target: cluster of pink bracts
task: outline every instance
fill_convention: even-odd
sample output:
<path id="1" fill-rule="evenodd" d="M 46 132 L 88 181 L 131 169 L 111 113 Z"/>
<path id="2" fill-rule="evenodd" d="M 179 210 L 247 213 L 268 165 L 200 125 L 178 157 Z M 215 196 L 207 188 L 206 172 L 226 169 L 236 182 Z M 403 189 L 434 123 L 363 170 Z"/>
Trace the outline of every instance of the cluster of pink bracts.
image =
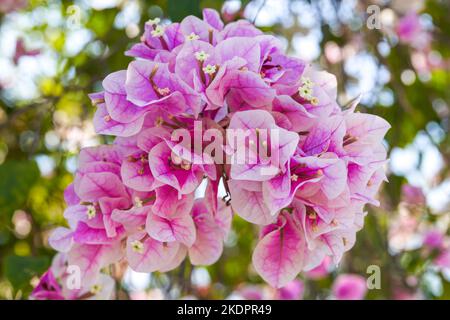
<path id="1" fill-rule="evenodd" d="M 389 127 L 388 123 L 377 116 L 354 112 L 356 102 L 344 110 L 336 103 L 337 89 L 335 77 L 328 73 L 315 71 L 303 61 L 285 55 L 276 37 L 264 34 L 250 23 L 243 20 L 224 25 L 216 11 L 207 9 L 203 13 L 203 20 L 189 15 L 180 23 L 164 25 L 157 19 L 147 22 L 141 42 L 133 46 L 126 54 L 138 58 L 129 64 L 128 69 L 110 74 L 103 82 L 104 91 L 90 96 L 97 109 L 93 123 L 98 133 L 116 136 L 115 143 L 81 150 L 74 182 L 64 192 L 68 207 L 64 214 L 70 228 L 56 228 L 50 239 L 50 244 L 63 254 L 58 257 L 67 265 L 80 267 L 82 287 L 71 298 L 99 292 L 98 282 L 103 268 L 124 259 L 133 270 L 140 272 L 168 271 L 177 267 L 187 257 L 193 265 L 211 265 L 219 259 L 230 227 L 233 213 L 261 227 L 260 239 L 253 253 L 253 265 L 261 277 L 274 287 L 281 287 L 296 277 L 299 272 L 313 269 L 328 255 L 337 263 L 343 254 L 353 246 L 356 232 L 363 226 L 365 203 L 378 204 L 374 197 L 385 176 L 383 169 L 387 154 L 381 142 Z M 261 130 L 278 130 L 277 163 L 258 160 L 254 163 L 221 163 L 192 161 L 200 156 L 195 149 L 177 148 L 170 137 L 175 129 L 194 130 L 194 123 L 200 121 L 203 131 L 212 128 L 221 131 L 241 129 L 250 131 L 248 147 Z M 47 285 L 37 287 L 33 296 L 53 298 L 45 289 L 56 287 L 59 296 L 67 298 L 61 274 L 59 284 L 50 270 L 46 277 Z M 201 182 L 206 185 L 203 197 L 194 196 Z M 225 199 L 217 195 L 221 184 L 227 192 Z M 226 142 L 222 152 L 229 154 L 227 147 Z"/>

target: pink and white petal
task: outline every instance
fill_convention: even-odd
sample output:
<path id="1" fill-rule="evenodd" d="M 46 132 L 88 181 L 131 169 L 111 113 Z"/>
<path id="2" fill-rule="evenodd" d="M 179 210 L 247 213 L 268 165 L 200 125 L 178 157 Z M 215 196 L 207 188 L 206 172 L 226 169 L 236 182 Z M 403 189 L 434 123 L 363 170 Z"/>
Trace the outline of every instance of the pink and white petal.
<path id="1" fill-rule="evenodd" d="M 94 284 L 101 269 L 112 263 L 116 262 L 122 258 L 123 254 L 120 243 L 119 242 L 108 245 L 98 245 L 76 244 L 68 254 L 68 265 L 75 266 L 79 268 L 81 279 L 81 283 L 85 286 L 89 286 Z"/>
<path id="2" fill-rule="evenodd" d="M 69 252 L 73 244 L 73 231 L 69 229 L 62 227 L 58 227 L 52 231 L 52 233 L 48 240 L 51 247 L 60 252 Z"/>
<path id="3" fill-rule="evenodd" d="M 65 209 L 63 216 L 68 222 L 71 229 L 76 229 L 78 222 L 82 221 L 86 223 L 90 226 L 96 228 L 103 228 L 103 223 L 101 215 L 97 215 L 93 218 L 89 219 L 87 215 L 87 206 L 83 205 L 76 205 L 74 206 L 70 206 Z"/>
<path id="4" fill-rule="evenodd" d="M 341 230 L 336 230 L 332 232 L 327 233 L 321 236 L 322 241 L 324 242 L 329 249 L 330 255 L 332 255 L 334 263 L 337 264 L 339 263 L 342 257 L 344 252 L 348 251 L 354 245 L 356 238 L 356 231 L 351 229 L 339 229 Z"/>
<path id="5" fill-rule="evenodd" d="M 162 272 L 167 272 L 172 270 L 178 267 L 183 261 L 186 257 L 187 253 L 187 247 L 183 245 L 180 245 L 177 252 L 174 257 L 170 260 L 168 264 L 164 265 L 164 267 L 160 268 L 159 271 Z"/>
<path id="6" fill-rule="evenodd" d="M 194 205 L 193 212 L 193 217 L 196 228 L 197 234 L 196 240 L 192 247 L 189 248 L 189 257 L 193 265 L 209 265 L 214 263 L 218 260 L 222 253 L 223 247 L 223 235 L 221 230 L 217 225 L 212 215 L 203 199 L 197 199 Z"/>
<path id="7" fill-rule="evenodd" d="M 306 155 L 317 155 L 327 151 L 339 151 L 340 147 L 338 146 L 342 145 L 342 140 L 345 134 L 345 124 L 344 119 L 340 116 L 333 116 L 321 121 L 315 126 L 311 129 L 306 137 L 301 144 L 302 149 Z"/>
<path id="8" fill-rule="evenodd" d="M 209 56 L 203 61 L 203 65 L 215 65 L 214 47 L 207 42 L 201 41 L 187 41 L 183 46 L 179 53 L 177 54 L 175 68 L 175 73 L 181 78 L 189 85 L 193 88 L 197 85 L 200 92 L 204 90 L 205 85 L 202 81 L 198 81 L 202 71 L 199 62 L 196 58 L 196 52 L 203 52 Z"/>
<path id="9" fill-rule="evenodd" d="M 231 205 L 235 213 L 249 222 L 261 225 L 266 225 L 274 222 L 275 217 L 270 214 L 270 211 L 265 204 L 263 196 L 261 184 L 256 188 L 247 188 L 250 182 L 235 180 L 230 180 L 228 183 L 231 193 Z"/>
<path id="10" fill-rule="evenodd" d="M 152 214 L 148 215 L 146 223 L 146 230 L 151 237 L 162 242 L 170 242 L 177 241 L 189 247 L 192 246 L 196 238 L 196 229 L 192 217 L 186 213 L 176 213 L 167 218 Z"/>
<path id="11" fill-rule="evenodd" d="M 143 240 L 145 233 L 141 233 L 128 237 L 127 242 L 126 255 L 131 268 L 135 271 L 148 273 L 157 271 L 165 266 L 167 262 L 174 258 L 174 257 L 178 251 L 179 244 L 176 242 L 172 242 L 164 243 L 149 237 Z M 143 247 L 141 252 L 133 249 L 133 245 L 134 241 L 141 241 Z"/>
<path id="12" fill-rule="evenodd" d="M 216 29 L 220 31 L 223 29 L 224 25 L 223 21 L 221 20 L 220 15 L 217 11 L 213 9 L 205 8 L 202 12 L 203 16 L 203 20 L 209 24 L 211 26 Z"/>
<path id="13" fill-rule="evenodd" d="M 233 37 L 220 42 L 215 48 L 216 55 L 218 63 L 222 65 L 227 61 L 231 60 L 236 56 L 241 58 L 246 61 L 246 67 L 251 71 L 257 73 L 259 72 L 260 62 L 260 48 L 259 43 L 256 39 L 252 38 Z"/>
<path id="14" fill-rule="evenodd" d="M 277 212 L 283 208 L 287 207 L 291 203 L 295 193 L 296 189 L 299 185 L 295 187 L 292 187 L 291 180 L 290 168 L 288 167 L 284 174 L 282 174 L 270 180 L 262 182 L 262 188 L 263 196 L 265 203 L 273 217 Z"/>
<path id="15" fill-rule="evenodd" d="M 133 104 L 126 99 L 125 83 L 126 79 L 126 70 L 122 70 L 110 74 L 104 79 L 102 84 L 105 90 L 104 98 L 107 111 L 113 120 L 123 123 L 128 123 L 133 122 L 144 115 L 147 109 L 138 107 Z"/>
<path id="16" fill-rule="evenodd" d="M 194 204 L 194 194 L 180 195 L 178 191 L 170 186 L 166 185 L 156 189 L 156 199 L 152 207 L 153 212 L 157 215 L 164 217 L 170 217 L 176 214 L 189 214 Z"/>
<path id="17" fill-rule="evenodd" d="M 222 80 L 222 91 L 227 92 L 231 90 L 238 92 L 240 94 L 242 101 L 255 108 L 263 108 L 266 106 L 271 104 L 275 96 L 275 90 L 268 85 L 260 76 L 259 74 L 249 71 L 243 71 L 240 70 L 236 71 L 231 71 L 227 74 L 226 74 Z"/>
<path id="18" fill-rule="evenodd" d="M 223 249 L 223 238 L 220 229 L 213 227 L 205 228 L 201 230 L 197 230 L 197 235 L 195 243 L 189 249 L 189 256 L 190 260 L 193 265 L 210 265 L 216 262 L 220 257 L 222 253 Z"/>
<path id="19" fill-rule="evenodd" d="M 202 41 L 208 42 L 209 38 L 209 32 L 210 28 L 207 22 L 203 21 L 197 17 L 191 15 L 186 17 L 181 21 L 180 25 L 180 29 L 182 33 L 186 36 L 190 35 L 192 33 L 196 34 Z"/>
<path id="20" fill-rule="evenodd" d="M 127 95 L 127 99 L 136 105 L 140 107 L 146 106 L 151 102 L 155 101 L 159 99 L 153 88 L 149 79 L 150 75 L 154 72 L 162 68 L 167 73 L 167 66 L 164 64 L 159 64 L 152 61 L 138 60 L 130 63 L 127 70 L 126 80 L 125 84 L 125 88 Z"/>
<path id="21" fill-rule="evenodd" d="M 161 184 L 160 182 L 155 180 L 150 170 L 148 163 L 144 163 L 139 160 L 135 161 L 130 161 L 125 159 L 121 167 L 121 175 L 124 184 L 128 187 L 138 191 L 152 191 Z"/>
<path id="22" fill-rule="evenodd" d="M 114 300 L 115 298 L 115 287 L 116 283 L 114 279 L 110 276 L 103 273 L 101 273 L 98 278 L 95 284 L 99 289 L 100 287 L 100 291 L 91 297 L 87 298 L 87 300 Z M 90 291 L 92 286 L 90 286 L 86 289 Z"/>
<path id="23" fill-rule="evenodd" d="M 171 135 L 169 131 L 162 127 L 152 127 L 141 131 L 137 137 L 137 141 L 136 142 L 139 149 L 147 153 L 150 152 L 153 147 L 163 140 L 170 139 Z"/>
<path id="24" fill-rule="evenodd" d="M 145 225 L 146 219 L 147 219 L 147 215 L 151 214 L 151 206 L 145 206 L 137 208 L 134 207 L 128 210 L 113 210 L 111 217 L 113 220 L 119 223 L 124 226 L 126 230 L 130 231 L 134 231 Z"/>
<path id="25" fill-rule="evenodd" d="M 88 173 L 83 176 L 78 180 L 75 180 L 75 190 L 79 197 L 85 201 L 96 202 L 99 198 L 104 197 L 120 197 L 127 196 L 126 190 L 117 175 L 109 172 L 100 172 L 96 173 Z"/>
<path id="26" fill-rule="evenodd" d="M 288 214 L 279 218 L 286 219 L 285 225 L 265 235 L 258 243 L 254 251 L 252 259 L 254 266 L 259 275 L 273 287 L 280 288 L 284 286 L 295 278 L 301 270 L 304 262 L 305 248 L 305 242 L 300 230 L 293 223 Z"/>
<path id="27" fill-rule="evenodd" d="M 262 110 L 248 110 L 246 111 L 236 112 L 232 117 L 229 126 L 230 129 L 245 129 L 243 130 L 250 129 L 269 129 L 275 126 L 275 121 L 269 112 Z"/>
<path id="28" fill-rule="evenodd" d="M 119 149 L 114 145 L 100 145 L 98 146 L 82 148 L 78 157 L 78 164 L 79 168 L 85 167 L 88 163 L 93 162 L 104 162 L 113 163 L 119 165 L 122 160 L 122 156 Z"/>
<path id="29" fill-rule="evenodd" d="M 214 217 L 215 221 L 221 230 L 223 235 L 223 237 L 224 241 L 227 237 L 231 228 L 232 221 L 233 217 L 233 212 L 232 214 L 231 206 L 226 204 L 222 199 L 217 199 L 217 210 L 215 213 Z"/>
<path id="30" fill-rule="evenodd" d="M 114 239 L 108 237 L 105 229 L 98 229 L 89 227 L 85 222 L 79 222 L 76 229 L 73 234 L 73 238 L 74 242 L 84 244 L 90 244 L 94 245 L 103 244 L 107 244 L 111 243 Z"/>
<path id="31" fill-rule="evenodd" d="M 80 200 L 78 196 L 75 192 L 73 183 L 72 183 L 68 185 L 64 192 L 64 199 L 66 203 L 70 206 L 79 204 L 80 202 Z"/>
<path id="32" fill-rule="evenodd" d="M 115 121 L 111 117 L 108 113 L 105 105 L 100 103 L 97 107 L 97 111 L 94 115 L 93 122 L 95 130 L 98 134 L 110 135 L 117 136 L 122 136 L 126 137 L 131 136 L 137 133 L 142 127 L 144 123 L 145 119 L 144 115 L 129 123 L 123 123 Z"/>
<path id="33" fill-rule="evenodd" d="M 172 170 L 169 165 L 168 160 L 171 155 L 171 151 L 165 142 L 161 142 L 154 147 L 153 147 L 149 154 L 149 161 L 150 169 L 152 174 L 156 179 L 164 184 L 170 185 L 179 191 L 181 190 L 181 186 Z"/>
<path id="34" fill-rule="evenodd" d="M 225 39 L 233 37 L 254 37 L 259 36 L 263 34 L 263 32 L 257 28 L 250 22 L 246 20 L 242 19 L 231 23 L 228 23 L 221 32 L 221 36 Z"/>

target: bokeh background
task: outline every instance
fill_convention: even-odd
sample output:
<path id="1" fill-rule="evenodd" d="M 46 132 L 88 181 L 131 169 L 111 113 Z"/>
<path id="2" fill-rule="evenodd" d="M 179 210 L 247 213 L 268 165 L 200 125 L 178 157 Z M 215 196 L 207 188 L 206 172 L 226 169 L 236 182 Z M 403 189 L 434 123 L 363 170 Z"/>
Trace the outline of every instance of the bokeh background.
<path id="1" fill-rule="evenodd" d="M 259 0 L 249 1 L 191 0 L 187 1 L 163 0 L 150 1 L 138 0 L 0 0 L 0 299 L 26 299 L 42 273 L 48 268 L 55 253 L 47 244 L 48 233 L 56 226 L 63 224 L 63 190 L 71 182 L 80 148 L 106 142 L 109 138 L 95 135 L 92 123 L 93 108 L 86 95 L 100 89 L 101 81 L 107 74 L 125 68 L 130 61 L 123 52 L 138 40 L 146 20 L 156 17 L 177 21 L 190 14 L 201 16 L 201 8 L 210 7 L 221 11 L 225 21 L 248 19 L 265 31 L 276 34 L 284 43 L 289 54 L 309 61 L 338 76 L 339 102 L 344 105 L 362 93 L 360 110 L 382 116 L 393 125 L 385 140 L 390 159 L 387 169 L 389 181 L 380 192 L 381 208 L 371 207 L 355 246 L 337 267 L 327 260 L 316 270 L 302 275 L 282 290 L 275 290 L 263 284 L 251 266 L 251 255 L 257 231 L 253 226 L 236 217 L 223 255 L 218 263 L 207 268 L 193 268 L 187 264 L 168 274 L 140 274 L 127 270 L 117 287 L 117 296 L 124 299 L 209 298 L 341 299 L 355 293 L 354 298 L 377 299 L 450 299 L 450 238 L 448 229 L 450 218 L 450 139 L 449 135 L 450 89 L 450 2 L 446 0 L 387 0 L 367 1 L 345 0 Z M 380 267 L 380 289 L 367 290 L 365 283 L 370 265 Z"/>

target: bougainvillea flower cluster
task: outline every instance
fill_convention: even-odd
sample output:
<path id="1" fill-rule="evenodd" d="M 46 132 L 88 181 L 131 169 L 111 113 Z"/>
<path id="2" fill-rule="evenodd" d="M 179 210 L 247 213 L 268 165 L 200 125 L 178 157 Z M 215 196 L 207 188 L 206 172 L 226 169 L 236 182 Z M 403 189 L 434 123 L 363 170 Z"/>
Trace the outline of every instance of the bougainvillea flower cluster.
<path id="1" fill-rule="evenodd" d="M 116 262 L 125 261 L 134 270 L 140 272 L 164 272 L 174 269 L 186 259 L 193 265 L 211 265 L 220 258 L 234 213 L 260 228 L 260 235 L 253 253 L 253 264 L 260 276 L 273 287 L 283 287 L 301 272 L 313 269 L 329 256 L 338 264 L 344 252 L 353 247 L 356 232 L 362 228 L 365 203 L 377 204 L 376 193 L 385 176 L 383 169 L 387 154 L 381 142 L 390 125 L 378 116 L 355 112 L 357 101 L 342 109 L 337 102 L 337 84 L 334 75 L 317 70 L 303 61 L 286 55 L 277 37 L 265 34 L 247 21 L 241 20 L 224 25 L 216 11 L 205 8 L 202 19 L 190 15 L 180 23 L 167 24 L 157 19 L 148 21 L 140 42 L 125 53 L 135 58 L 126 69 L 109 74 L 103 81 L 103 91 L 90 96 L 96 108 L 94 123 L 97 133 L 116 137 L 113 144 L 87 148 L 81 151 L 74 180 L 64 193 L 68 207 L 64 214 L 69 226 L 56 228 L 49 243 L 64 255 L 67 266 L 79 266 L 83 288 L 95 287 L 103 269 Z M 195 137 L 199 130 L 205 134 L 199 143 L 176 144 L 172 137 L 181 130 Z M 207 133 L 214 129 L 223 138 L 212 154 L 208 152 Z M 244 154 L 231 140 L 243 136 Z M 257 151 L 271 152 L 270 162 Z"/>

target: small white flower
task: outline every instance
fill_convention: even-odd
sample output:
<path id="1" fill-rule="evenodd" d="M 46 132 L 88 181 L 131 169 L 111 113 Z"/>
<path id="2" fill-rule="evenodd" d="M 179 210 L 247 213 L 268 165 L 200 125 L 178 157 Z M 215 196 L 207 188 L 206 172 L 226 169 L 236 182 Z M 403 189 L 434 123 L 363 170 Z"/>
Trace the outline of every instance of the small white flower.
<path id="1" fill-rule="evenodd" d="M 309 79 L 311 78 L 305 77 L 302 76 L 301 79 L 302 85 L 307 87 L 309 88 L 313 88 L 311 87 L 315 84 Z"/>
<path id="2" fill-rule="evenodd" d="M 164 35 L 164 27 L 163 27 L 159 25 L 157 25 L 154 30 L 151 31 L 151 35 L 154 37 L 160 37 Z"/>
<path id="3" fill-rule="evenodd" d="M 310 100 L 311 104 L 315 106 L 317 106 L 319 103 L 319 99 L 316 97 L 312 97 Z"/>
<path id="4" fill-rule="evenodd" d="M 216 71 L 216 66 L 214 65 L 210 65 L 208 64 L 207 66 L 203 68 L 203 71 L 207 74 L 211 75 L 215 73 Z"/>
<path id="5" fill-rule="evenodd" d="M 191 41 L 200 39 L 200 37 L 196 34 L 193 32 L 191 34 L 185 37 L 187 39 L 185 40 Z"/>
<path id="6" fill-rule="evenodd" d="M 296 174 L 292 174 L 290 178 L 292 182 L 293 181 L 297 181 L 298 180 L 298 176 Z"/>
<path id="7" fill-rule="evenodd" d="M 167 96 L 171 92 L 169 88 L 167 87 L 163 88 L 159 88 L 157 87 L 153 89 L 155 89 L 155 91 L 156 91 L 162 96 Z"/>
<path id="8" fill-rule="evenodd" d="M 315 211 L 311 212 L 309 215 L 308 213 L 308 218 L 311 220 L 315 220 L 317 219 L 317 215 Z"/>
<path id="9" fill-rule="evenodd" d="M 195 58 L 199 61 L 204 61 L 209 57 L 209 53 L 208 55 L 205 51 L 198 51 L 200 52 L 195 52 Z"/>
<path id="10" fill-rule="evenodd" d="M 144 247 L 143 243 L 138 240 L 135 240 L 131 242 L 132 250 L 135 252 L 139 253 L 143 253 L 144 249 Z"/>
<path id="11" fill-rule="evenodd" d="M 185 160 L 183 160 L 180 166 L 183 170 L 190 170 L 191 168 L 191 163 Z"/>
<path id="12" fill-rule="evenodd" d="M 143 203 L 141 199 L 137 196 L 134 199 L 134 205 L 136 208 L 140 208 L 143 207 Z"/>
<path id="13" fill-rule="evenodd" d="M 160 18 L 157 17 L 153 19 L 149 19 L 147 22 L 147 24 L 152 25 L 158 25 L 160 22 Z"/>
<path id="14" fill-rule="evenodd" d="M 96 210 L 94 206 L 92 205 L 88 205 L 87 208 L 86 214 L 89 220 L 94 218 L 96 215 Z"/>
<path id="15" fill-rule="evenodd" d="M 156 118 L 154 123 L 156 127 L 159 127 L 164 123 L 164 119 L 160 116 Z"/>
<path id="16" fill-rule="evenodd" d="M 100 293 L 102 290 L 103 289 L 101 285 L 97 284 L 96 284 L 92 286 L 90 292 L 95 295 Z"/>
<path id="17" fill-rule="evenodd" d="M 298 88 L 299 95 L 303 98 L 307 100 L 310 100 L 312 97 L 312 89 L 304 86 Z"/>
<path id="18" fill-rule="evenodd" d="M 176 165 L 180 165 L 182 163 L 183 159 L 177 155 L 175 154 L 173 154 L 171 158 L 172 159 L 172 163 Z"/>

